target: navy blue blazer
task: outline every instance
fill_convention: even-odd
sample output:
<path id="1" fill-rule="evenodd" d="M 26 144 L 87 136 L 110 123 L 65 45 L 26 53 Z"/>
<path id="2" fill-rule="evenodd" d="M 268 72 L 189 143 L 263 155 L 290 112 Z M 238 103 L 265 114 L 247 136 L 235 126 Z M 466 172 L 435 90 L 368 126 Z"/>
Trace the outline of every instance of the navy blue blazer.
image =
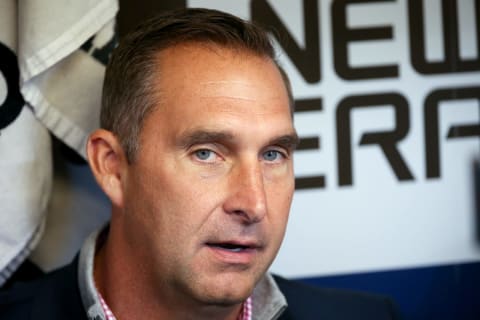
<path id="1" fill-rule="evenodd" d="M 275 280 L 286 299 L 289 306 L 278 320 L 378 320 L 382 319 L 399 320 L 400 316 L 396 307 L 391 299 L 384 296 L 339 289 L 329 289 L 311 286 L 295 281 L 287 280 L 277 276 L 273 276 Z"/>
<path id="2" fill-rule="evenodd" d="M 13 319 L 18 320 L 37 319 L 62 320 L 66 319 L 73 320 L 83 320 L 87 319 L 86 313 L 83 307 L 77 282 L 77 258 L 72 263 L 37 280 L 29 282 L 15 284 L 12 288 L 6 291 L 0 291 L 0 319 L 5 320 Z M 274 276 L 276 282 L 287 299 L 288 307 L 278 320 L 351 320 L 355 319 L 376 320 L 388 320 L 399 319 L 392 302 L 386 297 L 342 290 L 318 288 Z"/>

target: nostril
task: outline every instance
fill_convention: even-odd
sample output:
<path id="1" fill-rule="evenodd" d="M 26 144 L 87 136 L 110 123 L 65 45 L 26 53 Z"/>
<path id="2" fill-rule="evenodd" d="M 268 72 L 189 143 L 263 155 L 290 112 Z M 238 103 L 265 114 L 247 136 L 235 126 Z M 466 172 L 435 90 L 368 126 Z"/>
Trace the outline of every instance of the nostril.
<path id="1" fill-rule="evenodd" d="M 247 224 L 252 224 L 257 223 L 261 221 L 263 217 L 263 213 L 259 213 L 254 210 L 241 210 L 237 209 L 239 210 L 234 210 L 227 212 L 230 214 L 236 217 L 242 221 L 242 223 Z"/>
<path id="2" fill-rule="evenodd" d="M 230 211 L 231 214 L 239 217 L 247 221 L 251 220 L 250 215 L 245 210 L 238 209 Z"/>
<path id="3" fill-rule="evenodd" d="M 238 210 L 233 210 L 232 213 L 238 215 L 246 215 L 246 213 L 242 210 L 236 209 Z"/>

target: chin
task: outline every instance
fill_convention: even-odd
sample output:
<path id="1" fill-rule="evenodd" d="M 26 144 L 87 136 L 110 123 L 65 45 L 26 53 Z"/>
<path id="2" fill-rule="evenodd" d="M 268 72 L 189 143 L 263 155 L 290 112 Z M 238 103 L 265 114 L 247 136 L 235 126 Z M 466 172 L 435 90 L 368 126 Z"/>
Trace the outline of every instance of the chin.
<path id="1" fill-rule="evenodd" d="M 202 302 L 205 304 L 213 306 L 228 307 L 241 304 L 242 303 L 249 297 L 251 293 L 245 294 L 237 294 L 227 293 L 223 294 L 221 293 L 217 293 L 219 294 L 207 296 L 209 297 L 204 296 Z"/>
<path id="2" fill-rule="evenodd" d="M 200 295 L 204 303 L 211 305 L 224 306 L 228 306 L 237 305 L 244 302 L 253 292 L 254 285 L 247 284 L 247 281 L 241 279 L 229 280 L 223 279 L 219 281 L 213 281 L 213 283 L 201 290 Z M 248 283 L 252 282 L 251 278 Z"/>

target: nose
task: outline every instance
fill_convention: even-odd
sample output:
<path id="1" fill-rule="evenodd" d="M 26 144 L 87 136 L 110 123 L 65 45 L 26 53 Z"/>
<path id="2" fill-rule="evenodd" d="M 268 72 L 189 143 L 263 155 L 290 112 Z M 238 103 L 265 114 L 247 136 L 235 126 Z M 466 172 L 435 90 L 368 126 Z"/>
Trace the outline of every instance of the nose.
<path id="1" fill-rule="evenodd" d="M 259 163 L 258 162 L 247 164 L 240 166 L 240 165 L 233 169 L 235 171 L 229 178 L 229 193 L 224 205 L 225 212 L 241 220 L 242 223 L 247 224 L 251 224 L 260 222 L 266 214 L 267 210 L 267 202 L 264 184 L 263 173 Z"/>

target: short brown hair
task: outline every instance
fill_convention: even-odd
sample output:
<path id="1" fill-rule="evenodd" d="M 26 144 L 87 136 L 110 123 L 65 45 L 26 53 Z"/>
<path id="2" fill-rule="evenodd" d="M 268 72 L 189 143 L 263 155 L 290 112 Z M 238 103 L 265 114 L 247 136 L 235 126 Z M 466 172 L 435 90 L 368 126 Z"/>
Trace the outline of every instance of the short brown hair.
<path id="1" fill-rule="evenodd" d="M 156 105 L 152 90 L 154 76 L 157 72 L 157 62 L 156 57 L 161 50 L 183 43 L 197 42 L 217 45 L 229 48 L 242 50 L 263 57 L 271 58 L 278 66 L 275 56 L 275 52 L 270 39 L 264 30 L 252 23 L 241 19 L 230 14 L 215 10 L 205 9 L 183 9 L 163 13 L 145 21 L 126 36 L 112 54 L 107 67 L 104 81 L 100 122 L 102 128 L 112 131 L 118 138 L 124 149 L 128 162 L 133 163 L 139 147 L 138 137 L 144 120 Z M 279 67 L 285 82 L 293 111 L 293 101 L 290 87 L 286 73 Z"/>

